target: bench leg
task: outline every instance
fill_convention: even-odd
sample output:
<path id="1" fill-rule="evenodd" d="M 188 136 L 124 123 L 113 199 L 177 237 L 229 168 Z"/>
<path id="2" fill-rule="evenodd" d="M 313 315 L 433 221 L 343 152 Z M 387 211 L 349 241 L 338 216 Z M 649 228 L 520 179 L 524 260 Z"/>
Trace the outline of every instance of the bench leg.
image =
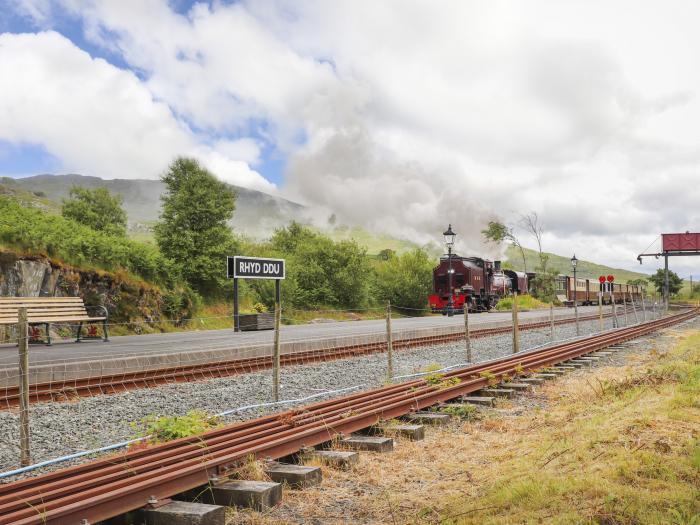
<path id="1" fill-rule="evenodd" d="M 81 342 L 82 327 L 83 323 L 81 322 L 79 322 L 76 335 L 76 342 Z"/>
<path id="2" fill-rule="evenodd" d="M 106 320 L 103 320 L 103 341 L 107 342 L 109 339 L 108 333 L 107 322 Z"/>
<path id="3" fill-rule="evenodd" d="M 48 323 L 45 324 L 46 336 L 46 344 L 47 346 L 51 346 L 52 344 L 50 330 L 50 324 Z"/>

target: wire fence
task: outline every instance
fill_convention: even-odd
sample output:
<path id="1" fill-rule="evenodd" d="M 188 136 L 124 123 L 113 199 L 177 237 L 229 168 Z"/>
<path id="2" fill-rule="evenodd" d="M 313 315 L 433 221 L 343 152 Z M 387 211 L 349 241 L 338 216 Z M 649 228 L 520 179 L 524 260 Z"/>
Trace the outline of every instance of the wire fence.
<path id="1" fill-rule="evenodd" d="M 514 353 L 511 314 L 502 315 L 457 313 L 454 317 L 409 315 L 420 310 L 393 306 L 387 309 L 366 309 L 377 314 L 373 322 L 332 322 L 281 327 L 279 349 L 281 369 L 277 389 L 273 383 L 275 339 L 273 331 L 233 333 L 232 329 L 130 337 L 105 343 L 95 341 L 76 345 L 29 345 L 27 374 L 19 373 L 18 336 L 0 348 L 0 401 L 6 410 L 0 411 L 0 479 L 12 479 L 31 470 L 41 470 L 132 445 L 138 437 L 133 426 L 149 416 L 171 416 L 197 409 L 229 421 L 252 418 L 285 407 L 301 406 L 313 399 L 332 397 L 355 390 L 447 371 L 474 362 L 483 362 Z M 520 313 L 518 340 L 522 352 L 577 337 L 570 308 Z M 580 313 L 580 337 L 658 317 L 662 311 L 631 303 L 624 308 L 605 305 L 601 321 L 597 308 L 584 308 Z M 21 420 L 27 419 L 31 468 L 20 464 Z M 23 378 L 31 406 L 20 406 Z M 289 321 L 304 319 L 291 315 Z"/>

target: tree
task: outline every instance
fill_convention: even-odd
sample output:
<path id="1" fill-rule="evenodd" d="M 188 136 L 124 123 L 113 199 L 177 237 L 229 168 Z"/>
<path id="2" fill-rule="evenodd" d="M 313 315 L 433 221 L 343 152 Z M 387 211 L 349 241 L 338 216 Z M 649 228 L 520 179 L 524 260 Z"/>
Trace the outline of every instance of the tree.
<path id="1" fill-rule="evenodd" d="M 535 295 L 540 299 L 546 301 L 550 301 L 554 299 L 554 284 L 558 272 L 549 270 L 548 265 L 549 256 L 543 250 L 542 242 L 543 236 L 543 227 L 537 213 L 534 211 L 520 217 L 520 225 L 533 236 L 537 242 L 539 263 L 535 270 L 536 274 L 533 285 Z"/>
<path id="2" fill-rule="evenodd" d="M 523 271 L 527 273 L 527 264 L 524 250 L 518 239 L 514 234 L 513 229 L 498 221 L 489 221 L 486 229 L 481 231 L 482 234 L 487 241 L 498 243 L 508 241 L 520 251 L 521 256 L 523 263 Z"/>
<path id="3" fill-rule="evenodd" d="M 234 215 L 236 194 L 232 187 L 220 181 L 194 159 L 181 157 L 173 161 L 161 179 L 166 184 L 166 193 L 161 197 L 162 205 L 160 221 L 155 227 L 155 238 L 162 253 L 177 264 L 184 279 L 200 294 L 211 297 L 221 296 L 226 285 L 225 274 L 225 257 L 234 252 L 236 243 L 232 232 L 227 223 Z"/>
<path id="4" fill-rule="evenodd" d="M 99 231 L 114 235 L 126 236 L 127 216 L 122 206 L 123 200 L 121 196 L 114 196 L 105 188 L 88 189 L 75 186 L 70 190 L 69 199 L 63 200 L 62 216 Z"/>
<path id="5" fill-rule="evenodd" d="M 359 308 L 365 306 L 369 299 L 369 285 L 371 269 L 365 250 L 354 241 L 350 240 L 335 242 L 329 238 L 293 221 L 288 227 L 278 229 L 270 240 L 266 256 L 280 256 L 287 259 L 287 277 L 282 285 L 286 302 L 297 308 L 315 308 L 327 306 L 337 308 Z M 263 300 L 268 304 L 270 295 L 265 283 L 253 285 Z"/>
<path id="6" fill-rule="evenodd" d="M 416 249 L 398 256 L 394 255 L 390 256 L 387 261 L 380 264 L 376 267 L 375 290 L 375 296 L 383 301 L 391 301 L 392 305 L 414 309 L 408 311 L 408 315 L 416 315 L 426 308 L 428 296 L 432 288 L 432 272 L 434 263 L 430 259 L 426 252 L 420 249 Z"/>
<path id="7" fill-rule="evenodd" d="M 668 270 L 669 278 L 669 295 L 674 295 L 678 293 L 682 287 L 683 279 L 678 276 L 675 272 Z M 665 278 L 663 269 L 658 269 L 655 274 L 651 275 L 649 279 L 654 285 L 656 289 L 659 293 L 663 293 Z"/>

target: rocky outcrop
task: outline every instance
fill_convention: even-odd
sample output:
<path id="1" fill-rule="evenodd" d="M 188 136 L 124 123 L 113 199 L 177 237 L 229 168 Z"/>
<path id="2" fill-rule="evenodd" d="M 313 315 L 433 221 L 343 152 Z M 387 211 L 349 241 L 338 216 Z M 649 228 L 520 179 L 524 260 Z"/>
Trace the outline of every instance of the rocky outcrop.
<path id="1" fill-rule="evenodd" d="M 151 324 L 177 313 L 171 311 L 165 316 L 163 311 L 166 304 L 171 308 L 173 301 L 168 299 L 169 292 L 164 292 L 159 288 L 124 274 L 94 270 L 78 269 L 42 256 L 24 255 L 8 251 L 0 251 L 0 296 L 45 297 L 81 296 L 86 305 L 99 305 L 107 307 L 112 322 L 138 323 L 143 320 Z"/>

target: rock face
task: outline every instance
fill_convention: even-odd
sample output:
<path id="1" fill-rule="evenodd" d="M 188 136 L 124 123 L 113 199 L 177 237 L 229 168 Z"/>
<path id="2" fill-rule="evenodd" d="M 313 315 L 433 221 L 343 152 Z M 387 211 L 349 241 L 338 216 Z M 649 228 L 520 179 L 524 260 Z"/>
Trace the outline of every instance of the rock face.
<path id="1" fill-rule="evenodd" d="M 86 305 L 101 305 L 106 307 L 109 312 L 111 321 L 132 323 L 138 321 L 154 322 L 160 320 L 164 299 L 163 292 L 158 288 L 143 282 L 134 280 L 118 273 L 78 269 L 52 261 L 42 256 L 26 256 L 7 251 L 0 251 L 0 296 L 31 297 L 54 297 L 77 296 L 82 297 Z"/>

